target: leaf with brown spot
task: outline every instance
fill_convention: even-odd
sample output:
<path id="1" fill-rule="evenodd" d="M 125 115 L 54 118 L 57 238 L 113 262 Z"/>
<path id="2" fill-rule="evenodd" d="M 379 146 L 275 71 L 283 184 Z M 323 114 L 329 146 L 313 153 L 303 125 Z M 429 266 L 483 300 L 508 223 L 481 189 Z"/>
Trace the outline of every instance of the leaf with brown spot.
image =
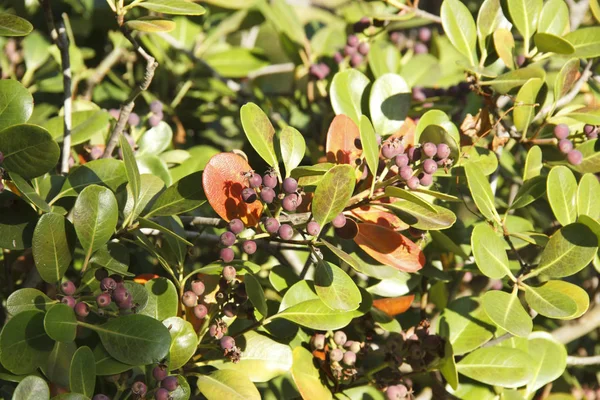
<path id="1" fill-rule="evenodd" d="M 389 228 L 373 224 L 358 224 L 359 231 L 354 240 L 359 246 L 363 250 L 373 258 L 381 263 L 405 272 L 415 272 L 421 269 L 425 263 L 425 257 L 419 246 L 404 236 L 396 232 Z"/>
<path id="2" fill-rule="evenodd" d="M 409 225 L 405 223 L 398 217 L 394 214 L 389 212 L 383 207 L 371 205 L 353 209 L 350 212 L 351 215 L 363 222 L 371 223 L 398 231 L 408 229 Z"/>
<path id="3" fill-rule="evenodd" d="M 340 114 L 335 117 L 330 125 L 327 135 L 326 144 L 326 153 L 328 162 L 340 164 L 349 164 L 354 165 L 355 160 L 360 157 L 362 151 L 355 146 L 355 140 L 360 140 L 360 132 L 358 127 L 354 121 L 346 115 Z"/>
<path id="4" fill-rule="evenodd" d="M 373 306 L 378 309 L 393 317 L 397 315 L 401 314 L 407 311 L 410 307 L 414 299 L 415 295 L 407 295 L 398 297 L 377 299 L 373 300 Z"/>
<path id="5" fill-rule="evenodd" d="M 244 202 L 241 195 L 244 188 L 247 187 L 247 179 L 243 174 L 251 170 L 251 168 L 247 161 L 240 156 L 233 153 L 219 153 L 212 157 L 207 164 L 204 170 L 202 178 L 202 184 L 208 201 L 217 214 L 222 218 L 227 221 L 237 218 L 241 219 L 246 226 L 254 226 L 259 222 L 262 211 L 262 204 L 258 200 L 250 204 Z"/>

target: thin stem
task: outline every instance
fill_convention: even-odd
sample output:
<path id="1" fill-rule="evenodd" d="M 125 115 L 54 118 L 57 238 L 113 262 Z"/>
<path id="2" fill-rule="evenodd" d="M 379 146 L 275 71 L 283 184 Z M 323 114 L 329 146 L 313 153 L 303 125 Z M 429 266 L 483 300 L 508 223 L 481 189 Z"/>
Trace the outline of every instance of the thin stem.
<path id="1" fill-rule="evenodd" d="M 389 4 L 401 10 L 414 13 L 414 15 L 422 18 L 427 19 L 433 22 L 441 24 L 442 22 L 440 17 L 435 15 L 419 9 L 415 7 L 411 7 L 396 0 L 386 0 L 388 4 Z"/>
<path id="2" fill-rule="evenodd" d="M 567 358 L 567 366 L 583 366 L 596 365 L 600 365 L 600 355 L 596 355 L 594 356 L 585 357 L 569 356 Z"/>

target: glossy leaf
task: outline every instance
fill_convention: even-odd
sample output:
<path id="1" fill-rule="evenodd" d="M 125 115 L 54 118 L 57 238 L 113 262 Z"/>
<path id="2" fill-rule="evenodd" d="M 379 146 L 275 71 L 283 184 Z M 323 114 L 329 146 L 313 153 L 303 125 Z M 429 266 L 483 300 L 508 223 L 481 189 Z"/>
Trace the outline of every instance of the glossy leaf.
<path id="1" fill-rule="evenodd" d="M 533 368 L 534 373 L 526 389 L 528 394 L 534 393 L 539 389 L 559 378 L 564 372 L 567 365 L 567 352 L 564 345 L 553 339 L 551 335 L 545 332 L 534 332 L 529 339 L 529 355 L 532 360 Z"/>
<path id="2" fill-rule="evenodd" d="M 539 16 L 537 31 L 544 33 L 549 33 L 556 36 L 562 36 L 570 31 L 569 22 L 569 10 L 564 0 L 549 0 L 544 5 Z"/>
<path id="3" fill-rule="evenodd" d="M 499 94 L 505 94 L 517 87 L 521 86 L 531 78 L 536 78 L 545 79 L 546 74 L 543 69 L 535 66 L 528 66 L 530 67 L 520 68 L 514 71 L 511 71 L 499 76 L 491 81 L 482 82 L 483 85 L 491 85 Z"/>
<path id="4" fill-rule="evenodd" d="M 90 185 L 98 185 L 107 187 L 114 192 L 124 187 L 127 182 L 127 178 L 124 163 L 118 160 L 112 159 L 101 159 L 89 162 L 72 170 L 65 181 L 58 195 L 53 198 L 52 203 L 63 197 L 77 196 L 85 188 Z"/>
<path id="5" fill-rule="evenodd" d="M 156 176 L 160 178 L 167 186 L 171 185 L 172 181 L 167 164 L 163 160 L 157 156 L 149 154 L 144 154 L 146 155 L 137 156 L 136 160 L 140 174 L 151 174 Z"/>
<path id="6" fill-rule="evenodd" d="M 191 323 L 178 317 L 171 317 L 162 321 L 163 325 L 168 328 L 169 333 L 171 337 L 169 353 L 169 370 L 175 370 L 180 368 L 187 363 L 194 354 L 198 344 L 198 337 Z"/>
<path id="7" fill-rule="evenodd" d="M 399 75 L 392 73 L 386 73 L 375 80 L 371 89 L 369 97 L 369 103 L 370 117 L 375 130 L 379 135 L 386 136 L 394 133 L 400 129 L 407 115 L 410 106 L 411 98 L 410 90 L 405 80 Z M 361 124 L 363 123 L 361 118 Z"/>
<path id="8" fill-rule="evenodd" d="M 134 154 L 132 149 L 128 142 L 127 138 L 122 134 L 119 139 L 119 143 L 123 156 L 125 167 L 126 174 L 128 182 L 128 186 L 132 193 L 134 203 L 133 207 L 134 209 L 137 204 L 140 195 L 141 185 L 141 181 L 140 174 Z"/>
<path id="9" fill-rule="evenodd" d="M 600 198 L 600 184 L 595 175 L 589 173 L 585 173 L 578 184 L 577 197 L 577 213 L 579 216 L 584 215 L 596 220 L 600 217 L 600 208 L 597 203 Z"/>
<path id="10" fill-rule="evenodd" d="M 96 372 L 94 355 L 91 349 L 86 346 L 78 348 L 74 355 L 70 365 L 69 378 L 70 388 L 72 392 L 80 393 L 90 398 L 94 397 L 94 393 L 96 378 Z"/>
<path id="11" fill-rule="evenodd" d="M 370 48 L 368 60 L 369 67 L 376 79 L 388 73 L 394 73 L 398 71 L 400 64 L 400 56 L 396 46 L 386 41 L 373 41 Z"/>
<path id="12" fill-rule="evenodd" d="M 52 306 L 45 315 L 44 322 L 44 328 L 48 336 L 56 341 L 68 343 L 74 341 L 77 333 L 77 320 L 74 312 L 72 308 L 65 304 L 60 303 Z"/>
<path id="13" fill-rule="evenodd" d="M 425 262 L 425 257 L 419 246 L 404 236 L 388 228 L 373 224 L 359 224 L 359 230 L 358 234 L 354 239 L 355 243 L 370 256 L 381 263 L 395 268 L 401 271 L 410 272 L 416 272 L 424 266 Z"/>
<path id="14" fill-rule="evenodd" d="M 518 297 L 518 293 L 515 291 L 511 294 L 497 290 L 493 290 L 485 293 L 482 297 L 482 304 L 485 311 L 489 318 L 498 326 L 516 336 L 522 337 L 526 337 L 531 333 L 533 326 L 531 318 L 523 307 Z"/>
<path id="15" fill-rule="evenodd" d="M 53 168 L 57 164 L 60 153 L 58 145 L 44 128 L 36 125 L 24 124 L 10 126 L 0 131 L 0 150 L 4 156 L 3 167 L 9 172 L 15 172 L 25 179 L 31 179 L 44 174 Z"/>
<path id="16" fill-rule="evenodd" d="M 164 278 L 156 278 L 145 283 L 145 287 L 148 293 L 148 302 L 140 314 L 149 316 L 157 320 L 162 321 L 170 317 L 176 316 L 178 311 L 179 299 L 177 291 L 171 280 Z"/>
<path id="17" fill-rule="evenodd" d="M 308 350 L 301 346 L 294 347 L 293 354 L 292 376 L 297 387 L 302 396 L 303 399 L 316 399 L 329 400 L 333 398 L 331 392 L 321 381 L 319 371 L 313 364 L 313 356 Z"/>
<path id="18" fill-rule="evenodd" d="M 6 13 L 0 13 L 0 36 L 24 36 L 30 33 L 33 29 L 32 24 L 28 21 L 18 16 L 12 14 Z"/>
<path id="19" fill-rule="evenodd" d="M 260 283 L 256 277 L 252 273 L 247 273 L 244 280 L 248 297 L 257 311 L 266 318 L 268 313 L 267 306 L 264 291 Z"/>
<path id="20" fill-rule="evenodd" d="M 0 247 L 13 250 L 20 250 L 31 247 L 33 232 L 38 220 L 38 216 L 34 209 L 26 202 L 16 195 L 8 190 L 4 190 L 0 195 Z"/>
<path id="21" fill-rule="evenodd" d="M 354 165 L 355 160 L 360 157 L 362 151 L 356 147 L 357 140 L 360 140 L 360 134 L 358 124 L 349 117 L 343 114 L 334 117 L 328 130 L 326 142 L 326 151 L 327 161 L 333 163 Z"/>
<path id="22" fill-rule="evenodd" d="M 118 361 L 110 356 L 102 344 L 98 343 L 95 348 L 93 354 L 94 354 L 95 362 L 96 374 L 99 376 L 105 376 L 119 374 L 133 368 L 131 365 L 125 364 Z"/>
<path id="23" fill-rule="evenodd" d="M 354 167 L 347 165 L 337 165 L 332 168 L 326 173 L 318 184 L 315 192 L 312 204 L 312 211 L 315 220 L 322 226 L 328 223 L 344 210 L 354 190 L 355 182 Z"/>
<path id="24" fill-rule="evenodd" d="M 41 278 L 48 283 L 56 283 L 63 277 L 69 266 L 72 260 L 74 252 L 76 240 L 75 231 L 72 224 L 63 216 L 55 213 L 49 213 L 43 215 L 38 222 L 33 234 L 32 249 L 36 267 Z"/>
<path id="25" fill-rule="evenodd" d="M 470 192 L 475 203 L 480 212 L 489 220 L 494 221 L 500 221 L 500 218 L 496 209 L 494 199 L 494 195 L 492 192 L 490 184 L 484 174 L 477 167 L 472 164 L 468 164 L 464 167 Z"/>
<path id="26" fill-rule="evenodd" d="M 13 315 L 13 316 L 24 311 L 37 310 L 45 311 L 53 304 L 57 303 L 57 300 L 51 300 L 45 293 L 33 288 L 24 288 L 14 291 L 8 298 L 6 304 L 6 308 L 9 314 Z"/>
<path id="27" fill-rule="evenodd" d="M 494 279 L 501 279 L 508 274 L 509 276 L 513 277 L 512 273 L 510 270 L 508 256 L 504 249 L 505 243 L 487 223 L 481 223 L 476 225 L 472 232 L 471 239 L 471 245 L 474 257 L 478 267 L 483 274 Z"/>
<path id="28" fill-rule="evenodd" d="M 51 207 L 46 203 L 29 183 L 17 174 L 13 172 L 10 177 L 13 183 L 17 188 L 23 197 L 27 198 L 28 201 L 34 205 L 40 210 L 46 212 L 51 212 Z"/>
<path id="29" fill-rule="evenodd" d="M 275 131 L 269 119 L 259 106 L 253 103 L 248 103 L 241 107 L 240 114 L 241 122 L 249 142 L 255 150 L 271 167 L 278 168 L 278 162 L 274 147 L 274 139 Z"/>
<path id="30" fill-rule="evenodd" d="M 524 181 L 531 179 L 540 175 L 540 172 L 543 166 L 542 161 L 542 152 L 539 146 L 534 146 L 529 149 L 525 162 L 523 177 Z"/>
<path id="31" fill-rule="evenodd" d="M 576 285 L 564 281 L 556 280 L 550 280 L 539 286 L 526 286 L 525 298 L 530 307 L 540 314 L 550 318 L 561 319 L 572 319 L 577 318 L 585 313 L 589 306 L 589 296 L 583 289 Z"/>
<path id="32" fill-rule="evenodd" d="M 373 300 L 373 307 L 378 309 L 393 317 L 403 313 L 407 311 L 410 307 L 414 299 L 415 295 L 407 295 L 398 297 L 377 299 Z"/>
<path id="33" fill-rule="evenodd" d="M 385 187 L 385 194 L 391 197 L 395 198 L 399 198 L 413 203 L 437 214 L 438 210 L 435 206 L 427 201 L 421 197 L 415 194 L 410 191 L 397 187 L 391 186 Z"/>
<path id="34" fill-rule="evenodd" d="M 169 19 L 153 16 L 144 16 L 137 19 L 126 21 L 125 24 L 129 29 L 136 30 L 143 32 L 167 32 L 171 31 L 175 29 L 175 22 Z"/>
<path id="35" fill-rule="evenodd" d="M 553 167 L 548 176 L 547 185 L 547 191 L 548 199 L 554 215 L 560 224 L 564 226 L 576 221 L 577 215 L 577 182 L 571 170 L 564 166 Z"/>
<path id="36" fill-rule="evenodd" d="M 130 261 L 129 250 L 123 244 L 114 242 L 108 242 L 94 253 L 90 260 L 90 265 L 96 268 L 103 268 L 112 273 L 127 276 L 135 276 L 128 271 Z"/>
<path id="37" fill-rule="evenodd" d="M 137 143 L 138 149 L 136 155 L 141 156 L 146 154 L 155 155 L 159 155 L 168 148 L 172 141 L 173 137 L 173 133 L 171 127 L 166 122 L 162 121 L 144 133 Z M 141 4 L 148 4 L 147 1 Z M 170 0 L 162 0 L 166 2 Z M 188 3 L 191 4 L 196 4 L 192 3 Z"/>
<path id="38" fill-rule="evenodd" d="M 26 400 L 46 400 L 50 399 L 50 390 L 45 380 L 35 375 L 31 375 L 24 378 L 17 386 L 13 394 L 13 399 Z M 0 15 L 0 26 L 2 23 Z"/>
<path id="39" fill-rule="evenodd" d="M 390 209 L 406 223 L 418 229 L 425 230 L 440 230 L 450 228 L 456 221 L 456 216 L 453 212 L 446 208 L 435 205 L 432 206 L 436 209 L 435 213 L 428 208 L 423 207 L 415 203 L 404 200 L 400 200 L 390 204 L 384 204 L 384 206 Z"/>
<path id="40" fill-rule="evenodd" d="M 123 210 L 123 214 L 125 218 L 129 217 L 131 221 L 135 221 L 142 213 L 153 205 L 153 204 L 164 191 L 165 184 L 159 177 L 148 174 L 144 174 L 140 176 L 140 192 L 136 203 L 134 200 L 134 195 L 132 192 L 131 184 L 128 188 L 127 195 L 127 201 Z"/>
<path id="41" fill-rule="evenodd" d="M 368 167 L 372 175 L 376 176 L 379 163 L 379 146 L 377 142 L 377 137 L 369 118 L 364 115 L 360 116 L 360 137 L 364 156 Z"/>
<path id="42" fill-rule="evenodd" d="M 208 375 L 202 374 L 195 375 L 198 377 L 197 385 L 201 393 L 209 400 L 222 400 L 225 398 L 233 400 L 261 400 L 260 394 L 254 385 L 245 374 L 229 370 L 219 370 Z"/>
<path id="43" fill-rule="evenodd" d="M 575 49 L 572 44 L 565 39 L 548 33 L 538 33 L 534 35 L 534 40 L 535 44 L 539 51 L 546 52 L 550 52 L 558 54 L 568 55 L 574 53 Z"/>
<path id="44" fill-rule="evenodd" d="M 542 7 L 542 0 L 507 0 L 507 4 L 511 19 L 516 28 L 523 37 L 526 43 L 529 43 L 529 40 L 535 31 Z M 525 51 L 530 51 L 526 47 Z"/>
<path id="45" fill-rule="evenodd" d="M 354 317 L 361 315 L 355 311 L 343 312 L 329 308 L 322 300 L 317 298 L 297 303 L 275 315 L 271 318 L 283 318 L 305 327 L 318 330 L 329 330 L 340 329 L 348 325 Z"/>
<path id="46" fill-rule="evenodd" d="M 455 125 L 451 122 L 450 117 L 444 112 L 440 110 L 429 110 L 420 118 L 416 127 L 414 139 L 415 143 L 423 143 L 426 141 L 432 141 L 437 144 L 444 142 L 456 148 L 456 143 L 460 143 L 460 138 L 458 130 Z M 432 125 L 441 128 L 442 131 L 453 139 L 453 141 L 442 140 L 443 135 L 438 135 L 438 138 L 423 138 L 424 132 Z"/>
<path id="47" fill-rule="evenodd" d="M 383 207 L 378 205 L 372 205 L 352 209 L 350 212 L 359 221 L 377 224 L 398 231 L 408 229 L 409 225 L 404 222 L 398 217 L 390 211 Z"/>
<path id="48" fill-rule="evenodd" d="M 77 347 L 75 342 L 64 343 L 62 342 L 55 342 L 52 350 L 45 363 L 39 366 L 41 370 L 51 383 L 63 387 L 69 387 L 69 374 L 70 364 Z"/>
<path id="49" fill-rule="evenodd" d="M 348 70 L 336 73 L 332 81 L 330 91 L 331 104 L 336 115 L 344 114 L 350 118 L 357 125 L 359 124 L 361 115 L 363 114 L 361 108 L 363 92 L 364 92 L 369 83 L 369 79 L 362 73 L 355 69 L 348 69 Z"/>
<path id="50" fill-rule="evenodd" d="M 139 4 L 139 6 L 147 9 L 156 12 L 174 15 L 202 15 L 207 11 L 202 6 L 189 1 L 181 0 L 147 0 Z"/>
<path id="51" fill-rule="evenodd" d="M 514 55 L 515 43 L 514 38 L 511 32 L 507 29 L 500 28 L 493 32 L 493 39 L 494 45 L 496 52 L 500 58 L 509 69 L 514 69 Z"/>
<path id="52" fill-rule="evenodd" d="M 10 126 L 24 123 L 28 121 L 33 111 L 33 97 L 25 87 L 18 81 L 10 79 L 0 80 L 0 131 Z M 3 25 L 3 19 L 8 14 L 0 14 L 0 32 L 2 31 Z M 15 18 L 20 18 L 15 16 Z"/>
<path id="53" fill-rule="evenodd" d="M 248 186 L 247 178 L 242 175 L 252 169 L 246 160 L 240 156 L 232 153 L 221 153 L 212 157 L 206 167 L 202 176 L 202 184 L 207 199 L 212 207 L 219 216 L 227 221 L 235 218 L 239 218 L 248 226 L 253 226 L 258 223 L 262 212 L 262 205 L 258 200 L 251 204 L 246 203 L 241 196 L 243 188 Z"/>
<path id="54" fill-rule="evenodd" d="M 546 194 L 546 177 L 536 176 L 536 177 L 526 180 L 520 188 L 516 195 L 514 200 L 510 207 L 512 209 L 516 209 L 524 207 L 532 203 L 539 198 Z"/>
<path id="55" fill-rule="evenodd" d="M 600 56 L 600 39 L 598 39 L 600 34 L 600 27 L 594 26 L 596 27 L 581 28 L 571 32 L 564 36 L 564 39 L 568 40 L 575 48 L 575 52 L 572 57 L 583 58 L 592 58 Z"/>
<path id="56" fill-rule="evenodd" d="M 522 132 L 525 137 L 527 130 L 533 119 L 534 115 L 536 100 L 538 94 L 542 86 L 543 82 L 540 78 L 532 78 L 525 83 L 520 89 L 515 99 L 516 107 L 513 112 L 513 118 L 514 124 L 517 130 Z"/>
<path id="57" fill-rule="evenodd" d="M 463 3 L 457 0 L 444 0 L 440 11 L 441 15 L 442 24 L 444 31 L 456 49 L 467 58 L 472 65 L 477 65 L 476 45 L 477 35 L 476 26 L 470 11 Z"/>
<path id="58" fill-rule="evenodd" d="M 90 110 L 78 111 L 72 112 L 72 126 L 71 135 L 72 145 L 82 144 L 88 141 L 96 135 L 106 136 L 110 125 L 110 116 L 107 111 L 96 109 Z M 63 141 L 64 133 L 64 116 L 60 115 L 47 121 L 44 126 L 51 134 L 54 139 L 59 143 Z"/>
<path id="59" fill-rule="evenodd" d="M 528 354 L 520 350 L 506 347 L 489 347 L 478 349 L 469 354 L 460 361 L 457 365 L 457 369 L 459 373 L 480 382 L 491 385 L 509 388 L 516 388 L 527 384 L 533 376 L 533 367 L 532 360 Z"/>
<path id="60" fill-rule="evenodd" d="M 351 278 L 340 268 L 326 261 L 320 260 L 316 265 L 314 280 L 316 293 L 323 302 L 329 307 L 335 310 L 350 311 L 358 309 L 361 302 L 361 295 L 359 289 Z"/>
<path id="61" fill-rule="evenodd" d="M 279 140 L 280 142 L 281 157 L 285 166 L 286 177 L 289 177 L 292 171 L 299 166 L 305 154 L 306 148 L 305 140 L 300 132 L 291 126 L 286 126 L 281 132 Z"/>
<path id="62" fill-rule="evenodd" d="M 146 215 L 147 218 L 151 216 L 168 216 L 176 214 L 180 214 L 191 211 L 200 206 L 206 202 L 206 197 L 202 185 L 199 184 L 199 180 L 202 179 L 202 171 L 190 174 L 178 181 L 161 193 L 153 204 L 150 210 Z"/>
<path id="63" fill-rule="evenodd" d="M 590 228 L 580 223 L 573 223 L 564 227 L 552 235 L 547 245 L 542 252 L 538 267 L 525 276 L 524 279 L 542 274 L 556 278 L 569 276 L 576 273 L 587 266 L 592 260 L 598 248 L 598 240 Z"/>
<path id="64" fill-rule="evenodd" d="M 477 21 L 477 32 L 479 44 L 479 47 L 482 57 L 487 56 L 487 50 L 486 46 L 489 37 L 502 28 L 506 28 L 510 26 L 510 23 L 505 18 L 501 7 L 500 0 L 484 0 L 478 12 Z"/>
<path id="65" fill-rule="evenodd" d="M 579 70 L 580 62 L 578 58 L 572 58 L 566 62 L 560 70 L 558 74 L 555 79 L 554 86 L 554 100 L 555 102 L 564 96 L 570 91 L 577 80 L 579 75 Z"/>

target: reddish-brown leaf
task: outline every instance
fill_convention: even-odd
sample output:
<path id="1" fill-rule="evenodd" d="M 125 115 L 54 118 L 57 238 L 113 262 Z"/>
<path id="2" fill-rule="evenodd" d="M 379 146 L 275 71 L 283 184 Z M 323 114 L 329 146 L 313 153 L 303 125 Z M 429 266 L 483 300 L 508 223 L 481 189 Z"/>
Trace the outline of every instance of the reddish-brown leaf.
<path id="1" fill-rule="evenodd" d="M 415 295 L 409 295 L 392 298 L 385 298 L 373 300 L 373 306 L 378 309 L 384 312 L 392 317 L 403 313 L 407 311 L 410 307 L 414 299 Z"/>
<path id="2" fill-rule="evenodd" d="M 326 148 L 327 161 L 339 164 L 349 164 L 354 165 L 355 160 L 359 158 L 362 151 L 355 146 L 355 140 L 360 138 L 360 134 L 358 126 L 346 115 L 340 114 L 335 117 L 332 122 L 327 133 Z"/>
<path id="3" fill-rule="evenodd" d="M 245 203 L 242 198 L 241 194 L 243 189 L 247 186 L 247 179 L 243 175 L 252 169 L 247 161 L 242 157 L 233 153 L 219 153 L 212 157 L 209 161 L 204 170 L 202 178 L 202 182 L 205 194 L 210 204 L 217 214 L 227 221 L 236 218 L 241 219 L 246 226 L 255 226 L 259 221 L 262 210 L 262 204 L 258 200 L 251 204 Z"/>
<path id="4" fill-rule="evenodd" d="M 414 121 L 410 118 L 406 118 L 403 124 L 399 130 L 390 136 L 390 138 L 404 138 L 403 142 L 406 147 L 410 145 L 414 145 L 414 134 L 416 129 L 416 125 Z"/>
<path id="5" fill-rule="evenodd" d="M 358 224 L 352 219 L 347 218 L 345 225 L 341 228 L 334 228 L 335 232 L 335 235 L 343 239 L 351 240 L 355 238 L 358 233 Z"/>
<path id="6" fill-rule="evenodd" d="M 353 239 L 366 253 L 381 263 L 405 272 L 415 272 L 423 267 L 425 263 L 425 257 L 419 246 L 404 236 L 389 228 L 374 224 L 358 224 L 359 230 L 357 236 Z"/>
<path id="7" fill-rule="evenodd" d="M 365 206 L 353 209 L 349 212 L 358 219 L 363 222 L 371 223 L 395 230 L 396 231 L 408 229 L 409 225 L 405 223 L 399 218 L 396 215 L 389 212 L 384 208 L 379 206 Z"/>
<path id="8" fill-rule="evenodd" d="M 146 273 L 144 274 L 137 275 L 134 279 L 134 282 L 144 285 L 147 282 L 153 279 L 158 278 L 160 276 L 152 273 Z"/>

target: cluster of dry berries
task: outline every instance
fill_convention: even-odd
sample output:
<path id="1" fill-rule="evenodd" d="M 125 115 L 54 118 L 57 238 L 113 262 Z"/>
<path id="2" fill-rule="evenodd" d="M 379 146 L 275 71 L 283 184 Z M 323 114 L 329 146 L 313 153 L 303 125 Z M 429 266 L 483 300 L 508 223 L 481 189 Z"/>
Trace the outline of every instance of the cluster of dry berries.
<path id="1" fill-rule="evenodd" d="M 430 28 L 426 27 L 422 27 L 417 30 L 413 29 L 409 31 L 394 31 L 390 33 L 390 40 L 401 50 L 408 49 L 412 49 L 415 54 L 424 54 L 429 52 L 428 44 L 431 40 L 432 36 L 432 32 Z"/>
<path id="2" fill-rule="evenodd" d="M 411 367 L 413 371 L 425 371 L 435 366 L 444 355 L 444 341 L 440 336 L 428 333 L 430 325 L 428 321 L 424 320 L 416 327 L 411 328 L 398 334 L 391 334 L 386 343 L 387 349 L 386 356 L 388 360 L 393 362 L 398 368 L 403 364 L 407 364 Z"/>
<path id="3" fill-rule="evenodd" d="M 569 139 L 571 135 L 569 128 L 566 124 L 560 124 L 555 126 L 553 133 L 558 141 L 557 147 L 561 153 L 565 154 L 568 162 L 573 165 L 579 165 L 583 160 L 583 156 L 581 152 L 574 148 L 574 141 Z M 598 136 L 598 128 L 589 124 L 584 126 L 583 133 L 587 139 L 596 139 Z M 572 139 L 576 139 L 576 136 L 582 136 L 580 135 L 573 135 Z"/>
<path id="4" fill-rule="evenodd" d="M 314 351 L 325 353 L 325 359 L 329 363 L 322 366 L 328 366 L 328 371 L 335 380 L 340 383 L 349 383 L 354 379 L 357 373 L 356 364 L 357 360 L 357 356 L 361 351 L 363 347 L 363 343 L 356 341 L 348 340 L 346 333 L 342 331 L 337 331 L 331 335 L 327 335 L 319 333 L 315 334 L 311 339 L 311 345 Z"/>

